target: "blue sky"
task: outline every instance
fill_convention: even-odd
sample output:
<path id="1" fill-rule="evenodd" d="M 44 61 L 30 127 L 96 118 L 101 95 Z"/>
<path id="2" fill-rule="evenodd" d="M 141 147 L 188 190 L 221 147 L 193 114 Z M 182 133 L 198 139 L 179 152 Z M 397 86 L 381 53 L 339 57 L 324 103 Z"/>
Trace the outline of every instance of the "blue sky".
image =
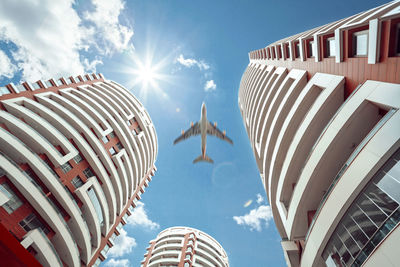
<path id="1" fill-rule="evenodd" d="M 0 2 L 0 84 L 17 83 L 22 80 L 34 81 L 53 77 L 75 75 L 93 71 L 100 72 L 108 79 L 115 80 L 130 89 L 144 103 L 156 127 L 159 145 L 159 153 L 156 164 L 158 171 L 143 196 L 142 202 L 117 242 L 117 249 L 110 251 L 106 266 L 139 266 L 149 241 L 165 228 L 178 225 L 194 227 L 208 233 L 221 243 L 228 254 L 231 267 L 254 266 L 285 266 L 278 235 L 271 217 L 270 211 L 237 104 L 238 88 L 241 77 L 248 63 L 248 52 L 265 46 L 277 40 L 354 14 L 385 3 L 385 1 L 263 1 L 250 1 L 228 0 L 224 1 L 142 0 L 124 1 L 120 0 L 64 1 L 41 0 L 35 1 L 22 0 L 18 1 L 6 0 Z M 227 130 L 227 135 L 233 139 L 234 146 L 211 137 L 208 138 L 207 153 L 214 161 L 213 165 L 205 163 L 192 164 L 192 160 L 200 154 L 200 138 L 196 137 L 173 146 L 174 139 L 200 117 L 200 108 L 203 100 L 207 106 L 209 121 L 218 121 L 218 128 Z M 156 67 L 156 86 L 144 86 L 137 82 L 137 71 L 141 62 Z"/>

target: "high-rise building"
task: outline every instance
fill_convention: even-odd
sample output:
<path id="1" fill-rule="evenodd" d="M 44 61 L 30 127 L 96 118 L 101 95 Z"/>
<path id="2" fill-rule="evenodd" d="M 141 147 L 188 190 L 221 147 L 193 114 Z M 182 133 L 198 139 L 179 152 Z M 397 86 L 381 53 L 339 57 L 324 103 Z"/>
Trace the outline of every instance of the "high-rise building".
<path id="1" fill-rule="evenodd" d="M 275 223 L 282 238 L 282 246 L 287 264 L 293 266 L 397 266 L 400 261 L 400 209 L 400 88 L 400 1 L 394 1 L 350 17 L 283 39 L 258 50 L 249 53 L 250 62 L 241 79 L 238 102 L 241 113 L 261 176 L 272 210 Z"/>
<path id="2" fill-rule="evenodd" d="M 0 88 L 0 220 L 2 264 L 12 266 L 33 266 L 39 263 L 45 266 L 70 266 L 97 265 L 106 258 L 106 254 L 124 225 L 156 169 L 154 165 L 157 153 L 157 137 L 152 121 L 141 103 L 126 89 L 115 82 L 107 80 L 100 74 L 87 75 L 30 83 L 26 82 L 19 85 L 9 84 Z"/>
<path id="3" fill-rule="evenodd" d="M 229 267 L 228 257 L 222 246 L 213 238 L 207 234 L 199 230 L 188 227 L 172 227 L 166 229 L 159 233 L 156 239 L 149 242 L 150 243 L 141 266 L 144 267 L 174 266 L 181 267 Z"/>

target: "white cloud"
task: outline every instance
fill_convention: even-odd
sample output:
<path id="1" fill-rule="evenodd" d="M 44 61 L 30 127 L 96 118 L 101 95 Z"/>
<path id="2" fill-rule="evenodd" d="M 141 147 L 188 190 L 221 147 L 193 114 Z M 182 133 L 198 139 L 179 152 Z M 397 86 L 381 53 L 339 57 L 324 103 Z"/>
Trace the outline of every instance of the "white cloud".
<path id="1" fill-rule="evenodd" d="M 210 67 L 207 63 L 202 60 L 198 60 L 190 58 L 184 58 L 184 57 L 181 53 L 177 59 L 176 57 L 176 61 L 182 65 L 186 67 L 189 67 L 196 66 L 201 70 L 208 70 Z"/>
<path id="2" fill-rule="evenodd" d="M 204 89 L 206 92 L 211 91 L 217 90 L 216 89 L 216 85 L 214 81 L 215 80 L 210 80 L 206 81 L 206 83 L 204 87 Z"/>
<path id="3" fill-rule="evenodd" d="M 103 53 L 107 54 L 111 54 L 115 50 L 120 51 L 129 48 L 129 42 L 134 33 L 131 28 L 123 25 L 119 23 L 119 17 L 121 12 L 124 8 L 124 2 L 120 0 L 92 0 L 95 9 L 94 12 L 84 12 L 84 18 L 94 24 L 97 32 L 102 33 L 101 38 L 99 41 L 98 47 Z"/>
<path id="4" fill-rule="evenodd" d="M 14 74 L 17 70 L 16 66 L 14 66 L 9 58 L 4 52 L 0 50 L 0 76 L 4 76 L 8 78 L 12 78 Z"/>
<path id="5" fill-rule="evenodd" d="M 233 216 L 233 218 L 236 222 L 238 225 L 242 225 L 247 226 L 252 230 L 261 231 L 261 230 L 263 226 L 267 227 L 269 223 L 269 221 L 273 218 L 272 215 L 272 211 L 270 206 L 264 205 L 263 205 L 251 210 L 249 213 L 242 216 Z"/>
<path id="6" fill-rule="evenodd" d="M 123 3 L 119 0 L 105 1 L 93 0 L 94 12 L 83 12 L 84 16 L 80 17 L 77 11 L 73 7 L 75 0 L 56 1 L 52 0 L 1 0 L 0 5 L 0 41 L 12 43 L 15 47 L 11 53 L 13 59 L 22 73 L 22 79 L 30 81 L 35 81 L 39 79 L 46 79 L 51 77 L 77 75 L 95 70 L 96 65 L 101 63 L 101 57 L 89 61 L 84 52 L 92 53 L 97 51 L 100 56 L 109 55 L 117 51 L 121 51 L 129 46 L 129 42 L 134 32 L 130 27 L 121 25 L 119 21 L 119 16 L 124 7 Z M 105 10 L 110 4 L 112 8 Z M 7 77 L 2 71 L 0 74 Z"/>
<path id="7" fill-rule="evenodd" d="M 117 260 L 113 258 L 109 260 L 108 260 L 104 266 L 111 267 L 127 267 L 131 266 L 130 261 L 127 259 L 119 259 Z"/>
<path id="8" fill-rule="evenodd" d="M 257 194 L 257 198 L 256 202 L 259 204 L 261 204 L 264 200 L 264 199 L 261 194 Z"/>
<path id="9" fill-rule="evenodd" d="M 149 230 L 155 230 L 160 228 L 159 224 L 149 219 L 146 211 L 144 208 L 145 203 L 139 202 L 138 201 L 136 208 L 134 208 L 133 213 L 128 218 L 128 224 L 135 226 L 140 226 L 145 228 Z"/>
<path id="10" fill-rule="evenodd" d="M 116 237 L 115 241 L 115 245 L 113 247 L 112 246 L 108 252 L 108 256 L 113 257 L 120 257 L 128 253 L 132 252 L 133 248 L 137 246 L 137 244 L 135 238 L 128 236 L 127 232 L 123 229 L 121 229 L 120 234 L 120 235 Z"/>

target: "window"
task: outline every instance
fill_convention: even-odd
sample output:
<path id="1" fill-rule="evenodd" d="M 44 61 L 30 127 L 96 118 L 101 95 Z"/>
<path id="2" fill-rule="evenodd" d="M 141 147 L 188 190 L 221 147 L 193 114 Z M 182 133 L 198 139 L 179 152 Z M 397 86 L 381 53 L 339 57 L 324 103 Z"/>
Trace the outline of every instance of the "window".
<path id="1" fill-rule="evenodd" d="M 20 92 L 26 91 L 27 90 L 23 84 L 20 84 L 15 86 L 17 93 Z"/>
<path id="2" fill-rule="evenodd" d="M 400 56 L 400 24 L 399 22 L 396 26 L 396 48 L 395 52 L 397 56 Z"/>
<path id="3" fill-rule="evenodd" d="M 314 41 L 309 41 L 307 46 L 308 56 L 309 58 L 314 57 L 314 53 L 313 49 L 314 45 Z"/>
<path id="4" fill-rule="evenodd" d="M 89 79 L 86 75 L 83 77 L 84 81 L 88 81 Z"/>
<path id="5" fill-rule="evenodd" d="M 190 260 L 191 259 L 191 255 L 189 254 L 187 254 L 185 258 L 185 259 L 189 259 Z"/>
<path id="6" fill-rule="evenodd" d="M 87 168 L 83 171 L 84 175 L 88 178 L 95 176 L 91 169 L 89 167 Z"/>
<path id="7" fill-rule="evenodd" d="M 36 214 L 31 213 L 31 214 L 26 217 L 26 218 L 19 222 L 20 226 L 27 232 L 28 232 L 31 230 L 39 228 L 46 234 L 50 233 L 49 232 L 48 228 L 41 223 L 39 219 L 34 215 Z"/>
<path id="8" fill-rule="evenodd" d="M 36 82 L 35 84 L 34 82 L 32 86 L 34 90 L 40 89 L 41 87 L 39 83 L 40 82 Z"/>
<path id="9" fill-rule="evenodd" d="M 71 180 L 71 184 L 76 188 L 77 188 L 81 187 L 84 183 L 81 179 L 79 175 L 75 177 Z"/>
<path id="10" fill-rule="evenodd" d="M 296 44 L 295 42 L 295 58 L 300 58 L 300 45 L 298 41 Z"/>
<path id="11" fill-rule="evenodd" d="M 83 160 L 82 156 L 78 153 L 73 159 L 74 159 L 75 163 L 79 163 L 83 161 Z"/>
<path id="12" fill-rule="evenodd" d="M 115 136 L 115 134 L 113 130 L 109 135 L 109 138 L 114 138 Z"/>
<path id="13" fill-rule="evenodd" d="M 400 223 L 400 210 L 399 206 L 400 202 L 400 151 L 397 151 L 379 171 L 375 175 L 370 182 L 359 195 L 342 218 L 324 250 L 323 257 L 329 266 L 361 266 L 365 260 L 389 232 Z"/>
<path id="14" fill-rule="evenodd" d="M 55 82 L 57 86 L 59 86 L 63 85 L 63 82 L 61 78 L 55 81 Z"/>
<path id="15" fill-rule="evenodd" d="M 111 155 L 115 155 L 116 153 L 115 149 L 112 147 L 109 149 L 109 151 Z"/>
<path id="16" fill-rule="evenodd" d="M 49 80 L 45 82 L 46 87 L 49 87 L 47 88 L 52 87 L 54 86 L 51 82 L 50 80 Z"/>
<path id="17" fill-rule="evenodd" d="M 18 197 L 8 184 L 4 183 L 0 185 L 0 190 L 9 200 L 5 203 L 4 203 L 2 207 L 10 214 L 12 213 L 20 207 L 23 203 Z"/>
<path id="18" fill-rule="evenodd" d="M 333 36 L 332 38 L 328 38 L 326 41 L 326 49 L 327 57 L 334 57 L 336 55 L 335 50 L 335 40 Z"/>
<path id="19" fill-rule="evenodd" d="M 62 170 L 64 173 L 68 173 L 72 168 L 72 166 L 67 162 L 64 164 L 63 164 L 60 166 Z"/>
<path id="20" fill-rule="evenodd" d="M 90 188 L 87 192 L 90 199 L 95 209 L 100 225 L 103 225 L 103 218 L 102 209 L 97 196 L 93 188 Z"/>
<path id="21" fill-rule="evenodd" d="M 73 83 L 73 81 L 71 77 L 66 79 L 66 83 L 69 84 Z"/>
<path id="22" fill-rule="evenodd" d="M 116 146 L 120 152 L 121 149 L 123 149 L 123 147 L 121 143 L 119 141 L 116 145 Z"/>
<path id="23" fill-rule="evenodd" d="M 0 87 L 0 96 L 3 95 L 11 93 L 9 89 L 7 87 L 3 86 L 4 87 Z"/>
<path id="24" fill-rule="evenodd" d="M 103 136 L 102 139 L 103 143 L 105 144 L 109 142 L 109 138 L 108 140 L 107 136 Z"/>
<path id="25" fill-rule="evenodd" d="M 81 79 L 80 81 L 79 76 L 77 76 L 74 78 L 75 82 L 76 83 L 82 82 L 81 81 Z"/>
<path id="26" fill-rule="evenodd" d="M 110 248 L 108 244 L 106 244 L 102 251 L 102 254 L 105 255 L 106 255 L 109 250 L 109 248 Z"/>
<path id="27" fill-rule="evenodd" d="M 368 30 L 364 30 L 366 31 L 361 31 L 354 33 L 353 34 L 353 55 L 356 56 L 367 56 L 368 52 Z"/>

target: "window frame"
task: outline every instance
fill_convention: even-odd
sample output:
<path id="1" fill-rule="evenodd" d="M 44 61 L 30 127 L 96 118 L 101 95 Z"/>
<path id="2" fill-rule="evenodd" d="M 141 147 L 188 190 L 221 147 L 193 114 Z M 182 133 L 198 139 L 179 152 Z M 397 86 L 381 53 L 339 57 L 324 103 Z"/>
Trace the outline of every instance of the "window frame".
<path id="1" fill-rule="evenodd" d="M 352 33 L 352 54 L 353 57 L 368 57 L 369 41 L 369 29 L 364 30 L 358 31 Z M 357 54 L 357 37 L 362 35 L 366 35 L 366 54 Z"/>

